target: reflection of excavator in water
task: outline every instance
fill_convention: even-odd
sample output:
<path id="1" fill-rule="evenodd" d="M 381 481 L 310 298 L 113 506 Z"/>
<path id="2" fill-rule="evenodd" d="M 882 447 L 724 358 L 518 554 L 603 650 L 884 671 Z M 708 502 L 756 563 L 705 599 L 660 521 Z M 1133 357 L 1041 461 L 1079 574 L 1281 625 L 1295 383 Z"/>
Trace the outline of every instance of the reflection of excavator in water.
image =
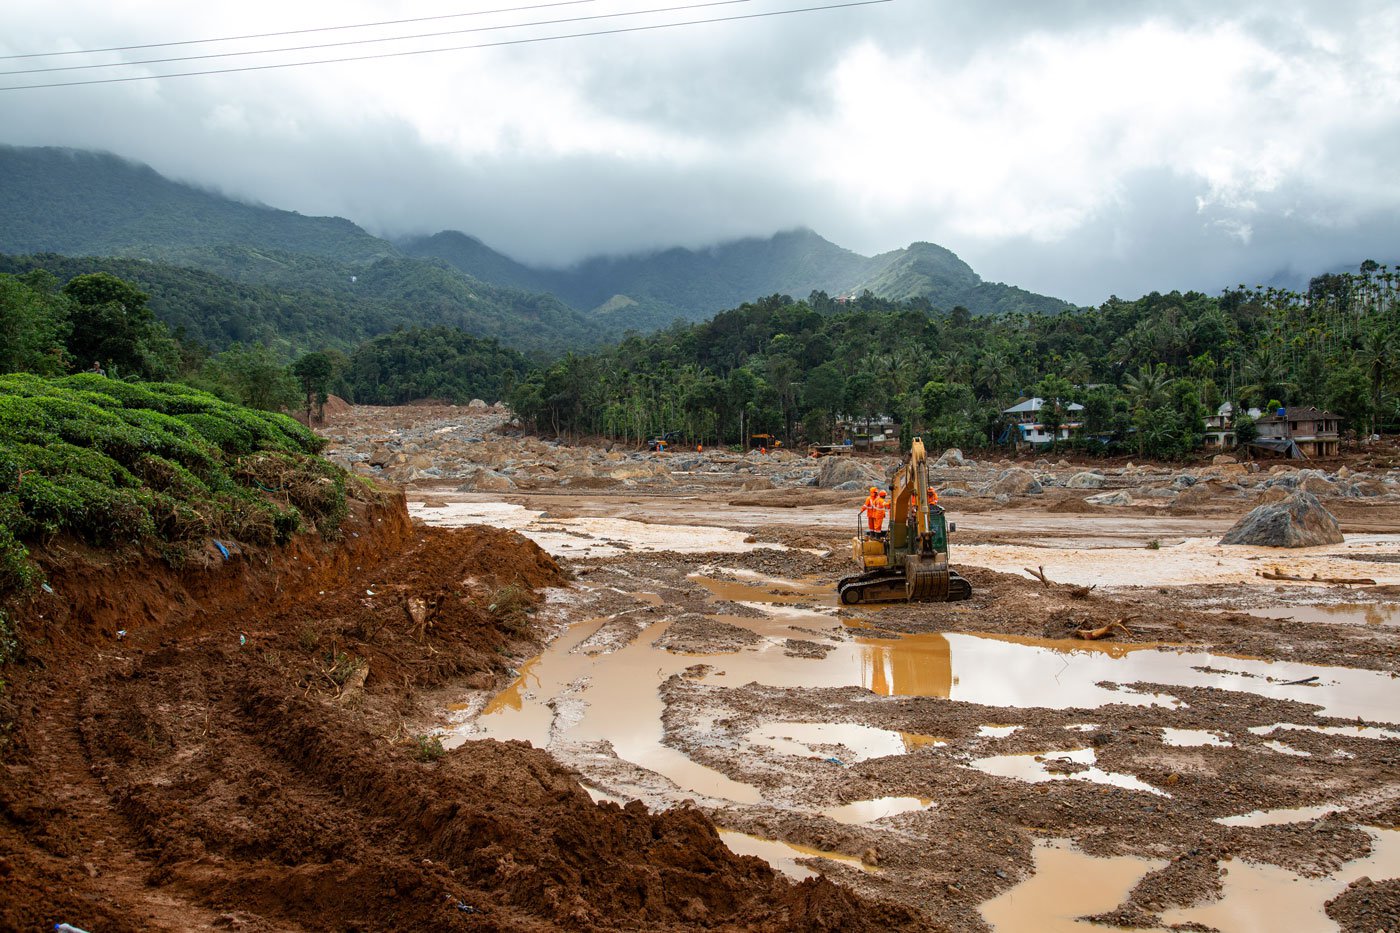
<path id="1" fill-rule="evenodd" d="M 972 590 L 969 582 L 950 568 L 948 550 L 948 526 L 943 509 L 930 499 L 926 454 L 921 438 L 914 438 L 908 462 L 895 474 L 892 483 L 892 507 L 887 531 L 870 532 L 861 527 L 853 541 L 854 556 L 864 572 L 839 580 L 838 595 L 842 603 L 851 604 L 870 601 L 953 601 L 970 598 Z"/>

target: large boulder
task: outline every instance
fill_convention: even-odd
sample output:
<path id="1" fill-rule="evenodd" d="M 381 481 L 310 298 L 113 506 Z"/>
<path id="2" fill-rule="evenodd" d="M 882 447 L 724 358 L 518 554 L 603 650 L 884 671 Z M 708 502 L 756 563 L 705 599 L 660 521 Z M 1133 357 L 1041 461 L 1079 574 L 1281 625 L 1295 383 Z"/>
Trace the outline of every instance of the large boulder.
<path id="1" fill-rule="evenodd" d="M 1024 468 L 1012 467 L 999 474 L 989 487 L 989 493 L 995 495 L 1030 495 L 1042 493 L 1042 487 L 1033 474 Z"/>
<path id="2" fill-rule="evenodd" d="M 934 464 L 935 467 L 961 466 L 967 463 L 960 448 L 949 448 L 944 451 Z"/>
<path id="3" fill-rule="evenodd" d="M 466 478 L 466 481 L 457 487 L 457 491 L 466 492 L 492 492 L 513 490 L 517 488 L 515 483 L 510 477 L 489 469 L 480 469 Z"/>
<path id="4" fill-rule="evenodd" d="M 1120 505 L 1130 505 L 1133 501 L 1132 496 L 1125 490 L 1118 490 L 1087 497 L 1084 501 L 1093 505 L 1113 506 Z"/>
<path id="5" fill-rule="evenodd" d="M 1310 493 L 1299 490 L 1280 502 L 1258 506 L 1236 523 L 1218 543 L 1225 545 L 1249 545 L 1273 547 L 1306 547 L 1342 543 L 1343 537 L 1335 517 Z"/>
<path id="6" fill-rule="evenodd" d="M 1179 506 L 1197 506 L 1207 503 L 1217 495 L 1218 491 L 1211 483 L 1198 483 L 1182 490 L 1177 494 L 1173 504 Z"/>
<path id="7" fill-rule="evenodd" d="M 1322 476 L 1311 475 L 1304 478 L 1299 484 L 1299 489 L 1317 496 L 1334 496 L 1338 494 L 1338 487 Z"/>
<path id="8" fill-rule="evenodd" d="M 872 485 L 883 485 L 883 477 L 873 468 L 861 461 L 845 456 L 831 456 L 822 459 L 817 478 L 817 485 L 824 488 L 836 488 L 852 482 L 868 487 Z"/>
<path id="9" fill-rule="evenodd" d="M 1102 488 L 1105 483 L 1105 477 L 1100 473 L 1092 471 L 1085 471 L 1074 474 L 1067 482 L 1066 487 L 1076 489 L 1089 489 Z"/>

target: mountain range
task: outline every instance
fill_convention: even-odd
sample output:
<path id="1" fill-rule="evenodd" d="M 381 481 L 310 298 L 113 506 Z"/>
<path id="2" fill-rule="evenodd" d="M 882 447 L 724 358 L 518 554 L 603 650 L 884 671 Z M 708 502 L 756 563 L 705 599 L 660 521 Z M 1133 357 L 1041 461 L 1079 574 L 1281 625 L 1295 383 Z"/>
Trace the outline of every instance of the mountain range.
<path id="1" fill-rule="evenodd" d="M 589 258 L 567 269 L 536 268 L 514 261 L 465 232 L 449 231 L 392 241 L 375 236 L 344 218 L 315 217 L 250 203 L 163 177 L 150 167 L 108 154 L 69 149 L 0 147 L 0 249 L 6 270 L 44 266 L 59 274 L 87 271 L 83 263 L 57 257 L 101 257 L 151 293 L 156 313 L 217 349 L 235 340 L 283 341 L 293 348 L 317 344 L 347 344 L 399 325 L 448 323 L 519 347 L 550 352 L 665 326 L 675 320 L 698 321 L 757 297 L 780 293 L 803 297 L 815 290 L 838 296 L 870 291 L 880 298 L 926 300 L 932 308 L 966 307 L 974 314 L 1010 311 L 1058 313 L 1071 305 L 1012 286 L 984 281 L 954 253 L 936 244 L 920 243 L 872 257 L 860 256 L 804 228 L 697 249 L 676 248 L 629 256 Z M 193 271 L 207 300 L 173 308 L 179 282 Z M 315 308 L 315 313 L 297 315 L 297 307 Z"/>

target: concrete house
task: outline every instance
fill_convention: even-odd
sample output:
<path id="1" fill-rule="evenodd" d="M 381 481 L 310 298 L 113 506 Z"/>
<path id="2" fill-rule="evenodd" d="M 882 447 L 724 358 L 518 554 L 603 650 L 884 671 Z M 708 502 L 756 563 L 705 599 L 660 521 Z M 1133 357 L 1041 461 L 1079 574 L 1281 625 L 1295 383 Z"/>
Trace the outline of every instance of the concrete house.
<path id="1" fill-rule="evenodd" d="M 1283 408 L 1259 418 L 1256 422 L 1259 434 L 1256 445 L 1297 458 L 1330 457 L 1338 455 L 1340 440 L 1340 420 L 1337 415 L 1311 406 L 1294 408 Z"/>
<path id="2" fill-rule="evenodd" d="M 1234 447 L 1236 443 L 1236 436 L 1234 432 L 1234 408 L 1228 400 L 1220 405 L 1215 415 L 1207 417 L 1204 421 L 1205 431 L 1204 446 L 1224 449 Z M 1261 411 L 1256 408 L 1249 408 L 1246 415 L 1257 421 L 1261 416 Z"/>
<path id="3" fill-rule="evenodd" d="M 1003 443 L 1009 443 L 1018 447 L 1024 445 L 1037 446 L 1050 443 L 1052 438 L 1049 431 L 1041 421 L 1040 413 L 1045 404 L 1044 399 L 1033 397 L 1003 410 L 1003 414 L 1007 415 L 1012 423 L 1001 439 Z M 1065 406 L 1066 411 L 1065 422 L 1059 427 L 1058 440 L 1067 440 L 1073 432 L 1082 427 L 1082 420 L 1077 420 L 1078 414 L 1084 410 L 1084 405 L 1071 403 Z"/>

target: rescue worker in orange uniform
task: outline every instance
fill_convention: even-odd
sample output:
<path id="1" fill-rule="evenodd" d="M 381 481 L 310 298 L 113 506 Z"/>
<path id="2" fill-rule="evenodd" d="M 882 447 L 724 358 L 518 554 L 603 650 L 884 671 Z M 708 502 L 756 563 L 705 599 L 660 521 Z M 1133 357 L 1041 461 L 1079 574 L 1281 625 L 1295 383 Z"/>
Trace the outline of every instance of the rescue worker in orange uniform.
<path id="1" fill-rule="evenodd" d="M 872 532 L 878 531 L 878 526 L 876 518 L 876 512 L 879 500 L 877 487 L 870 487 L 868 496 L 860 510 L 866 517 L 868 530 Z"/>
<path id="2" fill-rule="evenodd" d="M 884 530 L 884 521 L 886 516 L 890 510 L 890 502 L 889 495 L 886 491 L 882 490 L 878 492 L 878 498 L 875 511 L 874 530 L 878 532 Z"/>

